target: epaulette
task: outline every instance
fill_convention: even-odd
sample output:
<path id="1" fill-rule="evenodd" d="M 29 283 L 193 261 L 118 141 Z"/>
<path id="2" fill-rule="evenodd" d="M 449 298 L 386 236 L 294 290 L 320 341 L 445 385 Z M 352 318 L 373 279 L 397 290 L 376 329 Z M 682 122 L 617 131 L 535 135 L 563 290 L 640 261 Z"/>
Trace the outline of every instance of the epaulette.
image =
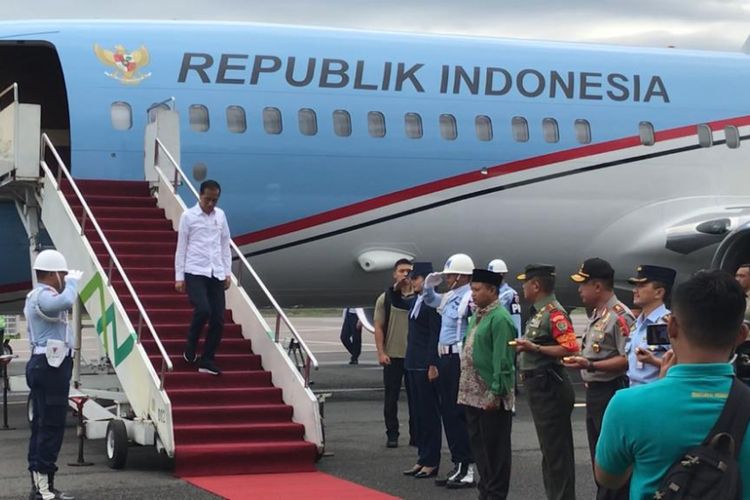
<path id="1" fill-rule="evenodd" d="M 613 306 L 612 308 L 617 315 L 617 322 L 623 336 L 628 337 L 631 332 L 631 325 L 628 325 L 627 321 L 625 318 L 628 314 L 628 310 L 619 303 Z"/>

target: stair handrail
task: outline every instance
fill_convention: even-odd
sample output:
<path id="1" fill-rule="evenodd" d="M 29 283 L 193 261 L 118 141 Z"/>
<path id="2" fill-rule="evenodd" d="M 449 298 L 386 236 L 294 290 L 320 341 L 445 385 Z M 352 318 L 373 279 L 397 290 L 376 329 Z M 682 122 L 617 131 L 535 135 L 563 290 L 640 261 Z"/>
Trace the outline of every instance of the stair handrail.
<path id="1" fill-rule="evenodd" d="M 0 99 L 10 92 L 12 91 L 14 97 L 13 102 L 18 104 L 19 100 L 18 89 L 19 87 L 17 83 L 14 83 L 9 86 L 0 92 Z"/>
<path id="2" fill-rule="evenodd" d="M 17 144 L 20 133 L 19 106 L 20 102 L 19 97 L 19 86 L 17 82 L 15 82 L 0 92 L 0 100 L 9 93 L 13 92 L 13 99 L 12 104 L 16 104 L 16 108 L 14 112 L 13 151 L 14 159 L 14 163 L 17 167 L 18 159 L 18 149 Z M 3 110 L 9 106 L 0 106 L 0 111 Z"/>
<path id="3" fill-rule="evenodd" d="M 42 136 L 41 157 L 41 166 L 45 174 L 55 181 L 55 187 L 58 192 L 62 190 L 62 176 L 64 175 L 70 184 L 76 196 L 81 203 L 83 210 L 79 224 L 82 237 L 86 237 L 85 232 L 87 221 L 91 223 L 105 247 L 109 257 L 107 277 L 107 285 L 110 286 L 113 267 L 120 273 L 126 286 L 134 301 L 139 312 L 137 335 L 137 342 L 141 344 L 141 335 L 144 322 L 159 350 L 162 357 L 162 363 L 160 377 L 160 390 L 164 389 L 166 371 L 173 372 L 173 364 L 138 296 L 104 233 L 98 223 L 67 167 L 49 138 L 45 132 Z M 46 163 L 45 153 L 49 150 L 58 165 L 56 177 Z M 119 297 L 115 296 L 115 300 L 119 301 Z"/>
<path id="4" fill-rule="evenodd" d="M 278 344 L 280 340 L 280 325 L 282 321 L 292 334 L 294 340 L 305 354 L 303 374 L 305 387 L 309 387 L 311 369 L 317 370 L 319 366 L 317 359 L 266 286 L 234 241 L 230 237 L 230 248 L 237 256 L 242 265 L 247 269 L 254 280 L 273 307 L 276 313 L 274 342 Z M 198 201 L 200 199 L 200 195 L 177 162 L 158 137 L 156 143 L 156 156 L 158 160 L 160 149 L 174 168 L 175 174 L 174 179 L 170 181 L 175 189 L 180 185 L 180 177 Z"/>

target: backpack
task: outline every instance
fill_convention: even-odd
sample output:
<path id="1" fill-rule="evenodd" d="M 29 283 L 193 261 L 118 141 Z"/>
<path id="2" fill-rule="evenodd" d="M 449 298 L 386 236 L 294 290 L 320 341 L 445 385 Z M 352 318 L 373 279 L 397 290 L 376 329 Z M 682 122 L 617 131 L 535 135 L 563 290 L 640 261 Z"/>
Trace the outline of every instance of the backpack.
<path id="1" fill-rule="evenodd" d="M 735 377 L 727 400 L 718 420 L 701 445 L 690 449 L 672 465 L 662 480 L 653 498 L 657 500 L 742 500 L 742 479 L 739 464 L 739 453 L 750 418 L 750 389 Z"/>

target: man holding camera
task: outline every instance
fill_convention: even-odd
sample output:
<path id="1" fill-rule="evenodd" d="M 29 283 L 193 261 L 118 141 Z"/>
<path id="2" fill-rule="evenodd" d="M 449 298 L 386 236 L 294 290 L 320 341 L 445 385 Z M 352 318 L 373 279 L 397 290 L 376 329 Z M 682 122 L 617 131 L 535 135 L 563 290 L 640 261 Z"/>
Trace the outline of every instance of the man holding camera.
<path id="1" fill-rule="evenodd" d="M 660 325 L 665 328 L 670 312 L 667 308 L 665 303 L 669 298 L 676 276 L 676 271 L 669 268 L 650 265 L 641 265 L 636 270 L 636 276 L 629 279 L 630 283 L 635 285 L 633 304 L 642 310 L 632 329 L 626 349 L 628 357 L 628 378 L 631 387 L 652 382 L 658 379 L 662 362 L 661 357 L 669 348 L 669 343 L 657 345 L 655 339 L 649 340 L 647 333 L 650 328 L 654 328 Z"/>

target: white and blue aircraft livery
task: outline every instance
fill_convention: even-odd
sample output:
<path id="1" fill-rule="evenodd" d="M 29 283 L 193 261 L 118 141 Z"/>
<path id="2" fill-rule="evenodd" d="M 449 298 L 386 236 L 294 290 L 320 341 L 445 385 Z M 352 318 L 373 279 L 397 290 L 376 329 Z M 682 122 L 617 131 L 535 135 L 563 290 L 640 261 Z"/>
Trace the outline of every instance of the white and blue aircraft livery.
<path id="1" fill-rule="evenodd" d="M 181 119 L 181 163 L 197 185 L 204 177 L 218 180 L 223 188 L 220 204 L 227 213 L 234 238 L 282 303 L 309 305 L 369 305 L 390 279 L 387 270 L 398 257 L 414 257 L 441 265 L 450 254 L 469 253 L 479 267 L 500 256 L 514 272 L 532 261 L 556 264 L 561 299 L 576 304 L 575 287 L 567 278 L 586 257 L 599 256 L 612 261 L 621 285 L 640 263 L 668 265 L 684 275 L 711 265 L 730 270 L 750 257 L 750 147 L 750 99 L 744 87 L 750 79 L 750 59 L 744 54 L 632 48 L 447 36 L 395 34 L 232 23 L 51 21 L 0 23 L 0 89 L 17 81 L 23 102 L 42 104 L 42 129 L 52 137 L 77 178 L 143 179 L 144 131 L 152 106 L 172 97 Z M 30 279 L 27 237 L 11 198 L 0 203 L 0 301 L 14 301 Z"/>

